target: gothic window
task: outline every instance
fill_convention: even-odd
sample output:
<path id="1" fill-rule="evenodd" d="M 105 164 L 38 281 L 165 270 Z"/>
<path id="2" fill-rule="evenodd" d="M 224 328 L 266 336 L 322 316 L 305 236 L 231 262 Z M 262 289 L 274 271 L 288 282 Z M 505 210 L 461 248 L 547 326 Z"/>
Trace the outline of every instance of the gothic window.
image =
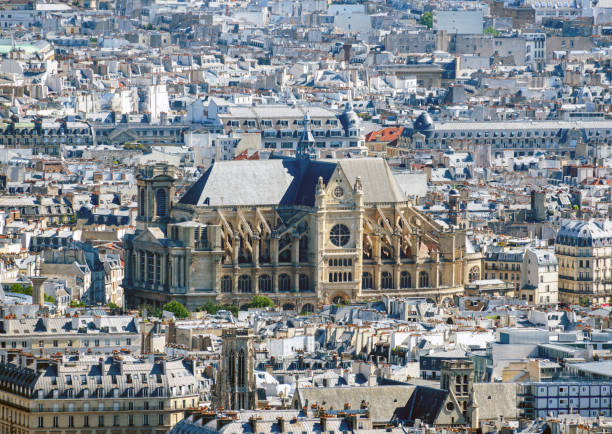
<path id="1" fill-rule="evenodd" d="M 231 276 L 226 275 L 221 278 L 221 292 L 226 293 L 231 293 L 232 291 L 232 280 Z"/>
<path id="2" fill-rule="evenodd" d="M 145 279 L 145 257 L 143 252 L 141 252 L 139 256 L 139 279 L 140 281 L 144 281 Z"/>
<path id="3" fill-rule="evenodd" d="M 248 293 L 252 292 L 252 284 L 251 277 L 247 275 L 241 275 L 238 279 L 238 292 L 244 293 Z"/>
<path id="4" fill-rule="evenodd" d="M 155 266 L 155 282 L 156 284 L 160 284 L 161 282 L 161 258 L 159 255 L 155 255 L 157 256 L 156 260 L 157 259 Z"/>
<path id="5" fill-rule="evenodd" d="M 341 224 L 337 224 L 332 227 L 330 234 L 330 239 L 331 243 L 338 247 L 342 247 L 349 243 L 350 236 L 350 232 L 349 228 L 345 225 Z"/>
<path id="6" fill-rule="evenodd" d="M 342 197 L 344 195 L 344 191 L 342 187 L 338 186 L 334 188 L 334 197 L 338 198 L 338 199 Z"/>
<path id="7" fill-rule="evenodd" d="M 411 288 L 411 277 L 409 273 L 405 271 L 402 271 L 400 277 L 400 288 L 404 289 L 405 288 Z"/>
<path id="8" fill-rule="evenodd" d="M 291 286 L 290 282 L 290 278 L 288 274 L 280 274 L 278 278 L 278 285 L 279 291 L 284 292 L 289 292 Z"/>
<path id="9" fill-rule="evenodd" d="M 382 289 L 392 289 L 393 287 L 393 280 L 391 274 L 388 272 L 383 272 L 381 278 Z"/>
<path id="10" fill-rule="evenodd" d="M 373 287 L 373 281 L 372 274 L 368 272 L 364 272 L 362 275 L 362 289 L 372 289 Z"/>
<path id="11" fill-rule="evenodd" d="M 160 188 L 156 192 L 156 215 L 159 217 L 163 217 L 167 215 L 167 201 L 166 192 L 165 190 Z"/>
<path id="12" fill-rule="evenodd" d="M 239 353 L 238 360 L 238 387 L 242 387 L 246 386 L 246 358 L 244 350 L 241 349 Z"/>
<path id="13" fill-rule="evenodd" d="M 428 272 L 421 271 L 419 274 L 419 287 L 423 288 L 428 287 L 429 287 L 429 277 L 427 273 Z"/>
<path id="14" fill-rule="evenodd" d="M 307 275 L 305 274 L 300 274 L 299 277 L 299 291 L 302 292 L 306 292 L 310 290 L 309 283 L 309 279 Z"/>
<path id="15" fill-rule="evenodd" d="M 143 188 L 141 188 L 140 193 L 140 215 L 143 216 L 145 215 L 145 194 L 146 196 L 145 189 Z"/>
<path id="16" fill-rule="evenodd" d="M 272 290 L 272 281 L 270 276 L 266 274 L 259 276 L 258 284 L 260 292 L 271 292 Z"/>
<path id="17" fill-rule="evenodd" d="M 480 271 L 479 267 L 475 266 L 471 268 L 469 272 L 469 280 L 470 282 L 481 279 L 480 278 Z"/>
<path id="18" fill-rule="evenodd" d="M 152 284 L 154 280 L 154 259 L 153 254 L 148 253 L 150 254 L 147 254 L 147 282 Z"/>

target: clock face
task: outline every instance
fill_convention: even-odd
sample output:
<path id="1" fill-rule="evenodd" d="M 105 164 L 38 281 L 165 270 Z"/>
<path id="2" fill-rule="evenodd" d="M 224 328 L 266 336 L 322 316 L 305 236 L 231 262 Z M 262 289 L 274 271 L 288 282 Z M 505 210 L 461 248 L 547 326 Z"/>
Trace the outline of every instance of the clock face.
<path id="1" fill-rule="evenodd" d="M 339 186 L 335 187 L 333 194 L 335 196 L 333 197 L 340 198 L 344 195 L 344 191 L 342 187 Z"/>

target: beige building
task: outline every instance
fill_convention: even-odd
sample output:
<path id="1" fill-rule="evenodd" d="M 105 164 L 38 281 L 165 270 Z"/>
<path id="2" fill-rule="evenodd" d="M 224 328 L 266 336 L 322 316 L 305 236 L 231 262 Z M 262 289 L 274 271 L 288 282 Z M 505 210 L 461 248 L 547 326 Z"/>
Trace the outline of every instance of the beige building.
<path id="1" fill-rule="evenodd" d="M 556 257 L 552 251 L 540 249 L 535 249 L 530 247 L 526 249 L 524 254 L 521 275 L 521 288 L 518 294 L 520 298 L 534 304 L 558 304 L 558 265 Z"/>
<path id="2" fill-rule="evenodd" d="M 0 364 L 0 377 L 3 385 L 0 389 L 0 432 L 26 434 L 63 433 L 143 433 L 165 433 L 184 417 L 185 409 L 197 407 L 203 386 L 196 379 L 193 370 L 193 363 L 180 359 L 149 361 L 120 356 L 104 358 L 80 356 L 73 356 L 62 359 L 38 359 L 22 356 L 16 364 Z"/>
<path id="3" fill-rule="evenodd" d="M 574 304 L 590 302 L 596 304 L 609 303 L 612 296 L 612 221 L 599 222 L 591 220 L 592 221 L 567 221 L 562 224 L 555 239 L 555 253 L 559 266 L 559 278 L 558 282 L 560 302 Z"/>
<path id="4" fill-rule="evenodd" d="M 207 300 L 243 306 L 256 294 L 265 294 L 286 309 L 313 311 L 317 304 L 378 298 L 383 295 L 431 297 L 440 301 L 452 301 L 453 295 L 462 294 L 470 273 L 480 276 L 481 254 L 474 251 L 464 232 L 442 227 L 414 207 L 404 194 L 385 160 L 373 158 L 318 160 L 311 158 L 312 145 L 296 158 L 278 158 L 262 161 L 237 161 L 215 162 L 176 204 L 172 204 L 174 175 L 173 169 L 161 166 L 145 168 L 139 175 L 139 220 L 143 228 L 126 241 L 126 268 L 124 286 L 129 305 L 136 306 L 146 303 L 162 304 L 174 298 L 191 308 L 202 305 Z"/>

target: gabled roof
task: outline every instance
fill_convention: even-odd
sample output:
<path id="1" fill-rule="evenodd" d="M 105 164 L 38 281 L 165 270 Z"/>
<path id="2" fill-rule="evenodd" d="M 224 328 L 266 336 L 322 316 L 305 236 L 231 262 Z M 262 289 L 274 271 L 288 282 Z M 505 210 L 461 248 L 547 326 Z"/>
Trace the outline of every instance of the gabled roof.
<path id="1" fill-rule="evenodd" d="M 320 176 L 326 186 L 338 166 L 352 186 L 355 182 L 357 177 L 361 178 L 365 203 L 395 202 L 405 201 L 405 196 L 397 184 L 386 162 L 380 158 L 366 158 L 335 160 L 311 160 L 273 157 L 267 160 L 243 161 L 225 161 L 215 162 L 187 192 L 178 203 L 199 206 L 222 206 L 291 205 L 314 206 L 316 187 Z"/>

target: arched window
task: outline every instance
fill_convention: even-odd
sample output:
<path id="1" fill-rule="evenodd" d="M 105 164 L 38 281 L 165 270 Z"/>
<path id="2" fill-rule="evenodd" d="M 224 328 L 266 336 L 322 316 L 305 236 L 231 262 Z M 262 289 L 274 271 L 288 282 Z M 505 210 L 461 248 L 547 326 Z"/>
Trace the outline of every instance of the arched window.
<path id="1" fill-rule="evenodd" d="M 264 292 L 271 292 L 272 290 L 272 281 L 270 276 L 266 274 L 262 275 L 260 275 L 258 281 L 259 291 Z"/>
<path id="2" fill-rule="evenodd" d="M 140 193 L 140 215 L 143 216 L 145 215 L 145 199 L 146 195 L 145 190 L 144 188 L 141 188 Z"/>
<path id="3" fill-rule="evenodd" d="M 469 280 L 470 282 L 475 281 L 480 279 L 480 270 L 478 266 L 475 266 L 471 268 L 469 272 Z"/>
<path id="4" fill-rule="evenodd" d="M 278 278 L 278 285 L 279 291 L 283 292 L 287 292 L 290 291 L 291 284 L 290 283 L 290 278 L 288 274 L 280 274 Z"/>
<path id="5" fill-rule="evenodd" d="M 382 289 L 392 289 L 393 287 L 393 279 L 390 273 L 388 272 L 383 272 L 381 278 Z"/>
<path id="6" fill-rule="evenodd" d="M 231 293 L 232 291 L 232 277 L 227 275 L 221 277 L 221 292 L 226 293 Z"/>
<path id="7" fill-rule="evenodd" d="M 422 271 L 419 274 L 419 287 L 424 288 L 429 287 L 429 277 L 427 273 L 428 272 Z"/>
<path id="8" fill-rule="evenodd" d="M 301 292 L 305 292 L 310 291 L 310 287 L 309 280 L 308 276 L 305 274 L 300 274 L 299 277 L 299 291 Z"/>
<path id="9" fill-rule="evenodd" d="M 238 378 L 238 386 L 241 387 L 246 386 L 246 358 L 245 353 L 243 349 L 241 349 L 239 353 L 238 360 L 238 370 L 237 374 Z"/>
<path id="10" fill-rule="evenodd" d="M 362 275 L 362 289 L 373 289 L 373 281 L 372 274 L 368 272 L 364 272 Z"/>
<path id="11" fill-rule="evenodd" d="M 252 292 L 252 284 L 251 277 L 247 275 L 241 275 L 238 279 L 238 292 L 244 293 L 248 293 Z"/>
<path id="12" fill-rule="evenodd" d="M 400 277 L 400 288 L 404 289 L 409 288 L 411 288 L 411 277 L 409 273 L 405 271 L 402 271 Z"/>
<path id="13" fill-rule="evenodd" d="M 167 214 L 167 199 L 166 192 L 165 190 L 160 188 L 156 192 L 156 216 L 161 217 L 165 217 Z"/>
<path id="14" fill-rule="evenodd" d="M 460 375 L 457 375 L 456 378 L 456 384 L 461 384 L 462 380 Z"/>

